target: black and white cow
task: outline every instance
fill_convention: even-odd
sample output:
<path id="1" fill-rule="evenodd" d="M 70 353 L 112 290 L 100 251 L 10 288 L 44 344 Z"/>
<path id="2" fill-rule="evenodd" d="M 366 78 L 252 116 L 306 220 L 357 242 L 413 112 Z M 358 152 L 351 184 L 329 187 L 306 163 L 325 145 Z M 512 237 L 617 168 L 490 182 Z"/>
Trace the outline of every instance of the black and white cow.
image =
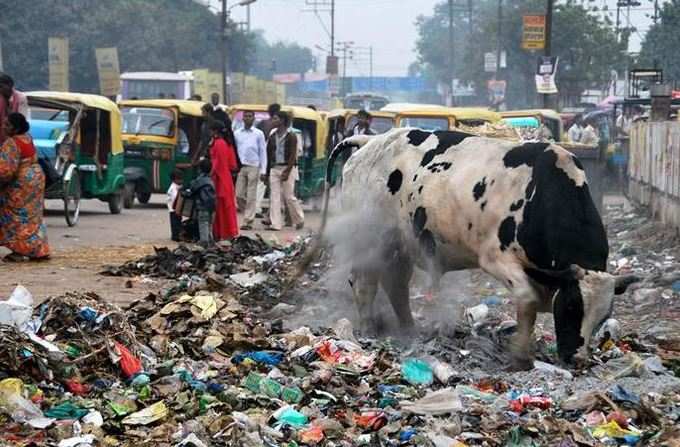
<path id="1" fill-rule="evenodd" d="M 401 325 L 407 328 L 414 325 L 409 304 L 409 284 L 415 264 L 437 277 L 445 272 L 479 267 L 499 280 L 511 291 L 517 308 L 518 329 L 513 355 L 517 367 L 528 368 L 531 364 L 531 340 L 537 312 L 553 312 L 559 357 L 566 362 L 586 358 L 591 335 L 611 313 L 614 293 L 623 293 L 633 279 L 613 276 L 605 272 L 608 254 L 608 242 L 603 224 L 590 196 L 584 170 L 576 157 L 559 146 L 543 143 L 519 144 L 502 140 L 478 137 L 455 131 L 433 132 L 401 128 L 376 137 L 357 136 L 349 138 L 336 147 L 329 161 L 327 181 L 331 178 L 333 162 L 341 152 L 360 148 L 348 159 L 342 174 L 342 210 L 355 216 L 356 234 L 369 231 L 371 236 L 354 245 L 357 262 L 353 265 L 351 283 L 363 330 L 370 330 L 374 322 L 373 303 L 379 284 L 385 289 Z M 325 225 L 328 201 L 327 195 L 322 230 Z"/>

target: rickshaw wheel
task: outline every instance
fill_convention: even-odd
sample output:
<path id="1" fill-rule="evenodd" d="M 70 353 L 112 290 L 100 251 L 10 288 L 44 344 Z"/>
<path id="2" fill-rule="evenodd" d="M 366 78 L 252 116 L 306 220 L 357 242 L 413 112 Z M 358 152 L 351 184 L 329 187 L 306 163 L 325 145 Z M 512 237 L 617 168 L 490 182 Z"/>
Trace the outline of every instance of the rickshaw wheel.
<path id="1" fill-rule="evenodd" d="M 130 209 L 134 206 L 135 192 L 135 183 L 126 183 L 124 189 L 124 194 L 123 205 L 125 209 Z"/>
<path id="2" fill-rule="evenodd" d="M 139 202 L 143 204 L 147 204 L 150 200 L 151 196 L 151 192 L 136 192 L 136 197 Z"/>
<path id="3" fill-rule="evenodd" d="M 111 214 L 120 214 L 123 208 L 124 194 L 124 189 L 122 186 L 118 191 L 110 195 L 108 199 L 108 203 Z"/>
<path id="4" fill-rule="evenodd" d="M 74 171 L 71 178 L 63 182 L 63 197 L 65 218 L 68 226 L 72 227 L 77 224 L 79 217 L 81 192 L 79 175 L 77 171 Z"/>

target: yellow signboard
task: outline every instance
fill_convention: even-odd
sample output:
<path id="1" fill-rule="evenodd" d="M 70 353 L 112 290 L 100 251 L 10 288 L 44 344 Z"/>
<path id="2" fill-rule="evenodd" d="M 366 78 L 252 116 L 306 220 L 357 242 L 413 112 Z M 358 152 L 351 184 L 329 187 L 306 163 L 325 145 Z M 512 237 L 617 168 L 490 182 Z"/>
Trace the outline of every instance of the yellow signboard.
<path id="1" fill-rule="evenodd" d="M 528 50 L 536 50 L 545 48 L 546 29 L 546 19 L 544 15 L 525 15 L 523 18 L 523 31 L 522 48 Z"/>
<path id="2" fill-rule="evenodd" d="M 282 104 L 287 102 L 286 99 L 286 85 L 284 84 L 277 83 L 276 86 L 276 103 Z"/>
<path id="3" fill-rule="evenodd" d="M 209 94 L 204 100 L 209 102 L 210 96 L 214 93 L 218 93 L 220 97 L 220 102 L 224 104 L 223 83 L 222 74 L 217 72 L 209 72 L 207 80 L 207 87 Z"/>
<path id="4" fill-rule="evenodd" d="M 69 42 L 67 38 L 50 37 L 48 40 L 48 58 L 49 80 L 49 90 L 65 92 L 69 90 Z"/>
<path id="5" fill-rule="evenodd" d="M 96 59 L 99 76 L 100 86 L 100 91 L 103 96 L 114 97 L 120 92 L 120 72 L 117 49 L 118 48 L 96 48 Z"/>
<path id="6" fill-rule="evenodd" d="M 208 82 L 209 69 L 195 69 L 192 71 L 193 75 L 193 94 L 199 95 L 203 101 L 209 101 L 209 91 L 207 86 Z"/>

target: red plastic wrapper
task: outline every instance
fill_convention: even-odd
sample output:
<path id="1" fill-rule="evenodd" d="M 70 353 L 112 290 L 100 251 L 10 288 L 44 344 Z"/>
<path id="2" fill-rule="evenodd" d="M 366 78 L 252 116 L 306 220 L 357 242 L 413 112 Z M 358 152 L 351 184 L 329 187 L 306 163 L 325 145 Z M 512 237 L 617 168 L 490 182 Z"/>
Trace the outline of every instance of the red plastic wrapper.
<path id="1" fill-rule="evenodd" d="M 387 424 L 387 418 L 384 412 L 377 412 L 373 411 L 371 412 L 367 412 L 355 417 L 355 423 L 359 426 L 366 429 L 370 429 L 374 431 L 379 430 Z"/>
<path id="2" fill-rule="evenodd" d="M 329 363 L 337 363 L 341 354 L 342 354 L 338 348 L 329 341 L 324 341 L 316 350 L 319 356 L 325 361 Z"/>
<path id="3" fill-rule="evenodd" d="M 549 409 L 551 407 L 552 403 L 551 399 L 546 397 L 525 396 L 520 397 L 517 399 L 510 402 L 510 409 L 515 412 L 520 413 L 528 408 L 537 408 L 545 410 Z"/>
<path id="4" fill-rule="evenodd" d="M 86 384 L 83 384 L 78 381 L 74 379 L 68 379 L 65 384 L 68 391 L 78 396 L 84 396 L 88 394 L 90 390 L 90 386 Z"/>
<path id="5" fill-rule="evenodd" d="M 121 358 L 120 365 L 124 375 L 129 378 L 142 371 L 142 366 L 141 361 L 137 358 L 124 346 L 117 342 L 113 342 Z"/>
<path id="6" fill-rule="evenodd" d="M 299 438 L 300 442 L 307 444 L 313 444 L 321 442 L 324 438 L 324 434 L 321 426 L 312 426 L 311 428 L 299 432 Z"/>

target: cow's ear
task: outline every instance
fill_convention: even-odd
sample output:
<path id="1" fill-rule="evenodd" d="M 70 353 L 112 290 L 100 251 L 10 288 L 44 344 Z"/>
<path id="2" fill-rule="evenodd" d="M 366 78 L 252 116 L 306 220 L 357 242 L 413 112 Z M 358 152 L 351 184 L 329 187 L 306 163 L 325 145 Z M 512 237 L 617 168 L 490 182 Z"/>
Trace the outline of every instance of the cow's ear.
<path id="1" fill-rule="evenodd" d="M 624 293 L 631 284 L 638 282 L 643 279 L 635 275 L 626 275 L 624 276 L 617 276 L 615 279 L 615 286 L 614 291 L 615 295 L 620 295 Z"/>

